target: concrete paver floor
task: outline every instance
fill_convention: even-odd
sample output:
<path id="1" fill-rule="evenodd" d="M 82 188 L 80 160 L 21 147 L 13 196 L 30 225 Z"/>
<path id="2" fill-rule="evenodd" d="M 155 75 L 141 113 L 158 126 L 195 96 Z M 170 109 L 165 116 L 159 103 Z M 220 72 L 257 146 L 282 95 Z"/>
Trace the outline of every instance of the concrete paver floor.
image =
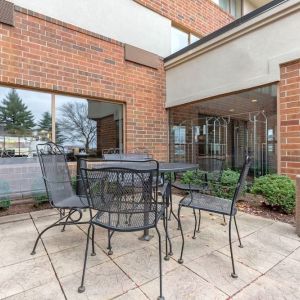
<path id="1" fill-rule="evenodd" d="M 150 230 L 154 237 L 150 242 L 138 240 L 142 232 L 126 233 L 117 233 L 113 236 L 112 243 L 114 254 L 107 256 L 107 235 L 105 229 L 96 228 L 96 256 L 88 256 L 88 260 L 84 293 L 78 294 L 77 290 L 80 284 L 83 264 L 87 226 L 69 226 L 64 233 L 58 228 L 50 229 L 43 237 L 34 256 L 30 255 L 33 245 L 38 233 L 56 220 L 56 210 L 46 210 L 21 215 L 0 218 L 0 244 L 1 248 L 0 265 L 0 299 L 18 300 L 23 299 L 53 300 L 66 299 L 110 299 L 131 300 L 156 299 L 159 293 L 158 264 L 158 241 L 155 230 Z M 166 299 L 292 299 L 300 299 L 300 239 L 295 233 L 295 229 L 290 225 L 242 213 L 238 213 L 238 222 L 244 247 L 239 249 L 235 232 L 233 246 L 238 276 L 237 280 L 230 277 L 231 265 L 228 241 L 228 228 L 224 225 L 221 217 L 203 212 L 200 232 L 195 240 L 191 238 L 193 230 L 193 217 L 191 209 L 182 209 L 182 219 L 185 237 L 184 265 L 177 264 L 181 243 L 181 238 L 174 217 L 169 223 L 174 255 L 169 261 L 163 261 L 163 291 Z"/>

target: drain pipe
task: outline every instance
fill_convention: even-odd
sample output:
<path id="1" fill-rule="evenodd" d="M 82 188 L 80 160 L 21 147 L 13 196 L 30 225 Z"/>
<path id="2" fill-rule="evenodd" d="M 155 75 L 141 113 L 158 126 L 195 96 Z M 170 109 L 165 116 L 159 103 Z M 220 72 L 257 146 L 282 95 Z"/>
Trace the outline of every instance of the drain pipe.
<path id="1" fill-rule="evenodd" d="M 300 175 L 297 175 L 296 178 L 296 207 L 295 211 L 296 229 L 296 233 L 299 237 L 300 235 Z"/>

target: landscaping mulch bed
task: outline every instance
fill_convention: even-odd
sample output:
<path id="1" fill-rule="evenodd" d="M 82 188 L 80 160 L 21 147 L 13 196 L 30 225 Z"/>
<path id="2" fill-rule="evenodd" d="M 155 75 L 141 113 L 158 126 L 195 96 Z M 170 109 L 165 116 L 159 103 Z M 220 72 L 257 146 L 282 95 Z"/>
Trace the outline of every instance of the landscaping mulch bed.
<path id="1" fill-rule="evenodd" d="M 258 196 L 248 193 L 246 193 L 238 202 L 237 206 L 239 210 L 247 213 L 267 218 L 287 223 L 293 225 L 295 225 L 295 218 L 294 214 L 287 215 L 287 214 L 281 212 L 281 211 L 266 204 L 263 197 L 258 195 Z"/>
<path id="2" fill-rule="evenodd" d="M 49 203 L 47 202 L 37 205 L 33 204 L 35 203 L 14 204 L 12 205 L 7 209 L 0 209 L 0 217 L 3 216 L 19 214 L 32 212 L 33 211 L 37 211 L 50 208 L 51 207 Z"/>

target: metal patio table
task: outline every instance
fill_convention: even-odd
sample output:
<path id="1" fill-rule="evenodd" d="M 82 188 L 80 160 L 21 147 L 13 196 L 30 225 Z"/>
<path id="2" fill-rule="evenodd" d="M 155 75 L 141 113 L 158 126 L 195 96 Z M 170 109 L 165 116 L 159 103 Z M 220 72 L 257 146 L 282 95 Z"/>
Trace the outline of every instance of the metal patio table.
<path id="1" fill-rule="evenodd" d="M 159 172 L 161 175 L 164 182 L 165 180 L 165 174 L 168 173 L 179 173 L 184 172 L 190 170 L 194 170 L 199 168 L 198 164 L 185 163 L 181 162 L 159 162 Z M 138 161 L 126 161 L 122 162 L 118 161 L 108 161 L 96 159 L 92 159 L 90 160 L 82 158 L 78 160 L 78 164 L 82 167 L 86 167 L 86 164 L 83 162 L 89 161 L 97 163 L 104 163 L 107 167 L 116 165 L 117 162 L 120 167 L 120 162 L 123 167 L 134 168 L 132 169 L 137 168 L 141 166 Z M 141 240 L 148 241 L 153 237 L 149 235 L 149 229 L 145 229 L 143 234 L 139 239 Z M 171 190 L 171 183 L 169 180 L 168 183 L 169 197 L 168 202 L 173 200 L 170 198 L 172 197 Z M 79 172 L 80 168 L 77 168 L 77 172 L 78 179 L 80 175 Z"/>

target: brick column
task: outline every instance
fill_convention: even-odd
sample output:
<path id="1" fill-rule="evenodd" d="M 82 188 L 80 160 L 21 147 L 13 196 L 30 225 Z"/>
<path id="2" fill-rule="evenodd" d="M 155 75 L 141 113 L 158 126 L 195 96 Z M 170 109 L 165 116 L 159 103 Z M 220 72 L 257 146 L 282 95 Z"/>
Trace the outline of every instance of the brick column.
<path id="1" fill-rule="evenodd" d="M 281 163 L 280 167 L 281 173 L 287 175 L 295 180 L 296 175 L 300 173 L 300 60 L 296 61 L 290 62 L 281 66 L 281 78 L 279 86 L 279 104 L 280 122 L 278 126 L 280 130 L 280 157 Z"/>

